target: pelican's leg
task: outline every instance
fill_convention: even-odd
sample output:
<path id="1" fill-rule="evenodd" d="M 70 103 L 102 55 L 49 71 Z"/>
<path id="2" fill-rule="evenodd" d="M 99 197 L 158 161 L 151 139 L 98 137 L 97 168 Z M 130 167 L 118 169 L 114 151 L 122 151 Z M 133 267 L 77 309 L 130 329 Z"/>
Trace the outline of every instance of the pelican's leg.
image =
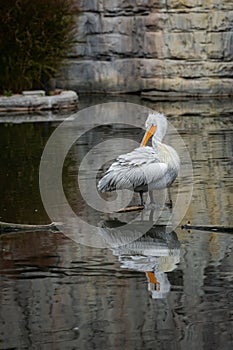
<path id="1" fill-rule="evenodd" d="M 145 208 L 149 210 L 151 210 L 156 209 L 154 210 L 161 209 L 163 206 L 163 204 L 166 198 L 164 198 L 164 193 L 161 192 L 161 190 L 157 190 L 155 194 L 155 191 L 153 190 L 149 190 L 149 194 L 150 202 L 149 204 L 145 204 Z"/>
<path id="2" fill-rule="evenodd" d="M 153 191 L 149 191 L 150 203 L 154 203 L 154 195 Z"/>
<path id="3" fill-rule="evenodd" d="M 172 208 L 173 207 L 173 203 L 172 202 L 170 189 L 168 186 L 167 190 L 168 194 L 168 203 L 167 201 L 166 205 L 168 208 Z"/>
<path id="4" fill-rule="evenodd" d="M 140 195 L 141 205 L 144 206 L 143 195 L 143 191 L 140 191 L 139 193 Z"/>

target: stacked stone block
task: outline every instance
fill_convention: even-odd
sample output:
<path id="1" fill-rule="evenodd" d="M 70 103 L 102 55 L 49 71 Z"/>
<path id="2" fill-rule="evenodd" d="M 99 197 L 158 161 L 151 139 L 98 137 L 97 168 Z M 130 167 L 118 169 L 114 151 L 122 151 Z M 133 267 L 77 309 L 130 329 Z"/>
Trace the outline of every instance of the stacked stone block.
<path id="1" fill-rule="evenodd" d="M 233 6 L 230 0 L 129 0 L 76 0 L 78 34 L 76 45 L 66 59 L 66 63 L 57 80 L 57 84 L 61 87 L 71 88 L 79 91 L 98 92 L 141 92 L 152 95 L 212 95 L 224 94 L 228 95 L 233 93 L 233 62 Z"/>

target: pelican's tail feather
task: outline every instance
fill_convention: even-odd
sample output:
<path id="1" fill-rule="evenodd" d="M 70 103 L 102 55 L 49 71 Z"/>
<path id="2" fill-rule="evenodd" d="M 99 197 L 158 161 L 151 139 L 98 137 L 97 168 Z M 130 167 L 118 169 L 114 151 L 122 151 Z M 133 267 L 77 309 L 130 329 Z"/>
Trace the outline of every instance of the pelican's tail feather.
<path id="1" fill-rule="evenodd" d="M 106 174 L 98 183 L 97 187 L 100 192 L 104 192 L 117 190 L 116 189 L 116 185 L 111 176 L 108 175 L 110 174 Z"/>

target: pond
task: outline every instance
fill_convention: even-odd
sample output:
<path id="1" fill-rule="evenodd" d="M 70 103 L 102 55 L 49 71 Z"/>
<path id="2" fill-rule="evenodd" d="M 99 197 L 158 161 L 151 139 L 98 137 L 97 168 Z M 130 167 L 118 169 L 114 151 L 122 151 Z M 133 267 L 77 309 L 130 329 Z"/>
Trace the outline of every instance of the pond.
<path id="1" fill-rule="evenodd" d="M 132 103 L 164 113 L 179 134 L 171 133 L 166 142 L 178 147 L 177 135 L 180 135 L 192 160 L 192 174 L 176 181 L 169 191 L 172 200 L 177 197 L 178 185 L 187 199 L 192 189 L 192 197 L 186 208 L 181 205 L 178 209 L 181 220 L 169 233 L 166 229 L 166 218 L 169 213 L 169 207 L 162 210 L 162 219 L 154 220 L 154 210 L 147 209 L 140 213 L 102 213 L 84 200 L 93 192 L 88 185 L 81 190 L 81 184 L 93 183 L 115 156 L 131 150 L 133 142 L 140 142 L 143 134 L 144 115 L 136 126 L 110 123 L 102 126 L 93 122 L 93 126 L 71 145 L 64 162 L 62 180 L 65 196 L 74 213 L 85 222 L 98 227 L 98 240 L 75 224 L 78 240 L 66 233 L 49 231 L 12 233 L 0 235 L 0 275 L 1 280 L 0 349 L 156 349 L 233 349 L 233 231 L 224 232 L 223 227 L 233 227 L 232 209 L 233 203 L 232 186 L 233 129 L 232 125 L 233 103 L 231 99 L 155 100 L 143 100 L 136 96 L 80 96 L 80 111 L 87 107 L 107 102 Z M 0 167 L 0 221 L 25 224 L 47 224 L 52 221 L 41 198 L 39 183 L 39 166 L 46 143 L 64 119 L 70 116 L 70 112 L 64 114 L 32 115 L 0 115 L 0 142 L 1 146 Z M 98 160 L 101 152 L 95 146 L 109 140 L 115 147 L 103 149 L 108 160 L 102 170 L 92 163 L 82 169 L 79 179 L 78 174 L 81 163 L 90 150 L 94 150 L 94 158 Z M 180 225 L 188 223 L 199 226 L 220 226 L 220 231 L 182 229 Z M 58 198 L 53 207 L 59 208 L 55 215 L 57 220 L 62 211 L 64 221 L 68 215 Z M 83 126 L 71 124 L 66 128 L 71 139 Z M 53 179 L 47 179 L 47 192 L 50 198 L 56 190 Z M 125 222 L 140 215 L 140 219 L 128 227 Z M 55 153 L 50 153 L 54 169 L 58 161 Z M 118 137 L 126 139 L 115 146 Z M 143 235 L 139 233 L 150 223 Z"/>

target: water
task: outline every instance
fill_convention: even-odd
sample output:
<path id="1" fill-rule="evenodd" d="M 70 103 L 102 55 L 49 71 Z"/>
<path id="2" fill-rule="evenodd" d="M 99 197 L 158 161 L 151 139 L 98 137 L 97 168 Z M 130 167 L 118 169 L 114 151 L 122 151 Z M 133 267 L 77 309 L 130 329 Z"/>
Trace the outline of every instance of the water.
<path id="1" fill-rule="evenodd" d="M 113 216 L 102 215 L 85 205 L 79 190 L 77 180 L 77 170 L 83 156 L 103 137 L 111 137 L 118 132 L 136 141 L 143 136 L 139 129 L 104 127 L 98 128 L 87 134 L 72 147 L 65 161 L 63 176 L 64 190 L 71 206 L 84 219 L 100 225 L 102 237 L 110 248 L 97 249 L 76 243 L 61 233 L 41 232 L 8 234 L 0 236 L 0 266 L 1 278 L 0 349 L 163 349 L 232 349 L 233 341 L 233 256 L 232 252 L 233 235 L 229 233 L 175 229 L 172 233 L 166 234 L 163 227 L 154 225 L 146 235 L 121 247 L 117 247 L 117 243 L 137 234 L 141 224 L 135 224 L 133 232 L 122 232 L 121 237 L 116 231 L 126 219 L 126 214 Z M 182 136 L 190 152 L 193 164 L 193 192 L 192 201 L 182 223 L 190 222 L 194 225 L 204 225 L 233 226 L 232 211 L 232 140 L 233 132 L 232 123 L 233 103 L 229 100 L 157 101 L 143 101 L 136 97 L 96 98 L 92 96 L 81 97 L 81 108 L 114 99 L 143 104 L 167 114 L 170 120 Z M 17 223 L 42 224 L 50 222 L 41 201 L 38 183 L 38 172 L 41 155 L 46 141 L 59 124 L 63 115 L 49 116 L 50 120 L 45 122 L 47 117 L 35 115 L 33 123 L 12 123 L 9 116 L 0 125 L 1 154 L 0 159 L 0 179 L 1 187 L 0 220 Z M 173 199 L 177 190 L 175 183 L 170 193 Z M 16 120 L 21 121 L 28 117 L 18 116 Z M 142 220 L 148 220 L 148 214 Z"/>

